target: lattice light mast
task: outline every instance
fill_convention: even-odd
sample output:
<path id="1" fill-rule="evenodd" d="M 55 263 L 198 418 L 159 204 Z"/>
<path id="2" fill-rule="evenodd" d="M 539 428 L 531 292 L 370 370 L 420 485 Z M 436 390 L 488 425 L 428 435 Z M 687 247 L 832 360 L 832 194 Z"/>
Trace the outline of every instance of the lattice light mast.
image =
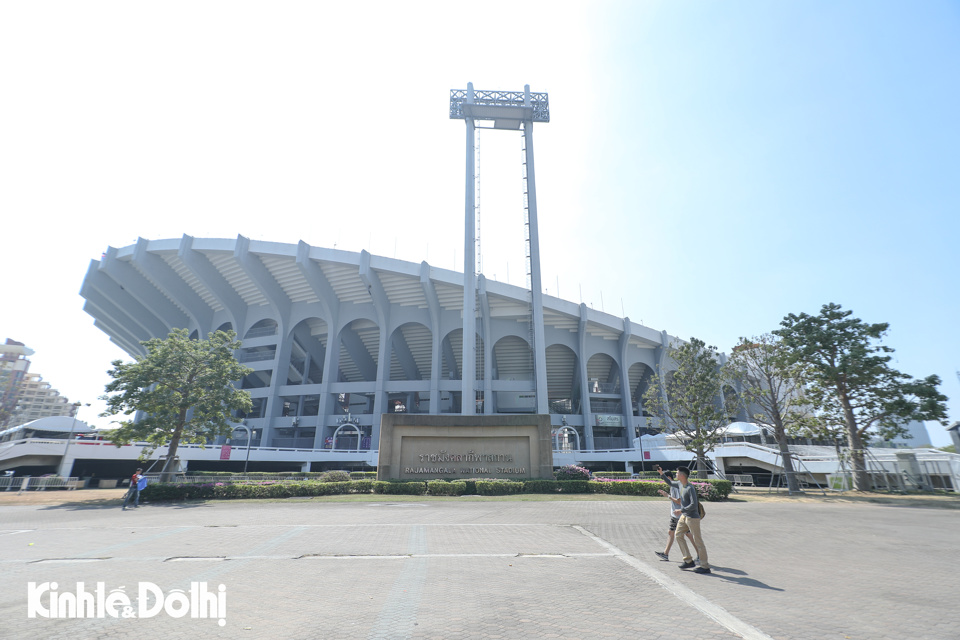
<path id="1" fill-rule="evenodd" d="M 549 122 L 548 93 L 531 93 L 528 85 L 520 92 L 474 90 L 472 83 L 468 83 L 466 90 L 451 90 L 450 103 L 450 119 L 464 119 L 466 126 L 466 178 L 465 201 L 464 280 L 461 412 L 473 415 L 476 411 L 476 306 L 476 213 L 475 209 L 476 171 L 474 154 L 476 121 L 493 121 L 493 129 L 522 130 L 524 136 L 528 247 L 531 306 L 531 315 L 537 407 L 537 414 L 548 414 L 548 404 L 544 339 L 542 295 L 532 129 L 534 122 Z M 485 397 L 484 412 L 492 412 L 492 403 Z"/>

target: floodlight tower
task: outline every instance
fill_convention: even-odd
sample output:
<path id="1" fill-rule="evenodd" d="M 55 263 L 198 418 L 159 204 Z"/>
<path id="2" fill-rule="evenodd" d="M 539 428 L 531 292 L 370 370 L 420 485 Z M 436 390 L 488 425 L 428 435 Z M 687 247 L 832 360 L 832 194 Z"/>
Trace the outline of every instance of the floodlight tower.
<path id="1" fill-rule="evenodd" d="M 546 414 L 548 410 L 538 225 L 534 167 L 533 122 L 549 122 L 548 93 L 531 93 L 527 84 L 522 91 L 475 91 L 471 82 L 465 90 L 450 90 L 450 119 L 464 119 L 466 126 L 466 164 L 463 332 L 461 412 L 473 415 L 476 411 L 476 349 L 475 344 L 476 326 L 476 222 L 475 199 L 476 192 L 475 131 L 478 121 L 493 121 L 493 129 L 523 131 L 525 176 L 526 232 L 529 282 L 531 301 L 532 348 L 534 355 L 537 413 Z M 485 397 L 485 406 L 489 407 L 490 399 Z"/>

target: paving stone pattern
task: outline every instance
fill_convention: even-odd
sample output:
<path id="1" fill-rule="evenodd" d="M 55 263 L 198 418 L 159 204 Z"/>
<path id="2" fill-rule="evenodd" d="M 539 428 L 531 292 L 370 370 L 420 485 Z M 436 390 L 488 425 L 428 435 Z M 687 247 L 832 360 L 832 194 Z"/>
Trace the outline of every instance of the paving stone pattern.
<path id="1" fill-rule="evenodd" d="M 960 556 L 960 511 L 857 504 L 713 503 L 702 526 L 714 573 L 707 577 L 679 570 L 679 552 L 675 546 L 670 562 L 660 562 L 653 553 L 663 547 L 667 523 L 662 502 L 513 502 L 466 499 L 448 501 L 348 503 L 314 501 L 145 506 L 124 512 L 117 508 L 65 506 L 0 506 L 0 638 L 300 638 L 308 639 L 479 638 L 711 638 L 839 639 L 960 638 L 951 561 Z M 167 592 L 206 580 L 210 592 L 225 584 L 228 610 L 222 628 L 216 619 L 174 618 L 163 613 L 151 618 L 57 619 L 27 618 L 27 582 L 56 581 L 61 592 L 102 581 L 108 590 L 121 587 L 135 597 L 138 581 L 151 581 Z M 729 615 L 715 619 L 709 613 L 719 607 Z"/>

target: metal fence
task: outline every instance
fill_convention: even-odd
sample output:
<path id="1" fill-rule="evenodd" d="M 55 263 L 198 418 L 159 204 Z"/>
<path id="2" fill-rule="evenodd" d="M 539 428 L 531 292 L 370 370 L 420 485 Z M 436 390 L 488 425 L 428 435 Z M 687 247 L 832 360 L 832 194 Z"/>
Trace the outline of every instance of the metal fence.
<path id="1" fill-rule="evenodd" d="M 61 477 L 57 476 L 43 477 L 20 476 L 20 477 L 13 476 L 11 477 L 0 477 L 0 490 L 7 491 L 17 490 L 18 491 L 27 491 L 31 490 L 42 491 L 49 489 L 60 489 L 73 490 L 83 486 L 83 482 L 76 477 Z"/>

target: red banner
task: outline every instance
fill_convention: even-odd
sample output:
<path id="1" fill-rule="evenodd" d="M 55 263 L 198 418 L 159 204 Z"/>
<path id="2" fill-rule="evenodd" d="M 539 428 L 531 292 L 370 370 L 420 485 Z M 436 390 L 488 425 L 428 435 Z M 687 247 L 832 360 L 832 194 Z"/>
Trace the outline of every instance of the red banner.
<path id="1" fill-rule="evenodd" d="M 232 446 L 224 444 L 221 448 L 220 455 L 220 460 L 229 460 L 231 452 Z"/>

